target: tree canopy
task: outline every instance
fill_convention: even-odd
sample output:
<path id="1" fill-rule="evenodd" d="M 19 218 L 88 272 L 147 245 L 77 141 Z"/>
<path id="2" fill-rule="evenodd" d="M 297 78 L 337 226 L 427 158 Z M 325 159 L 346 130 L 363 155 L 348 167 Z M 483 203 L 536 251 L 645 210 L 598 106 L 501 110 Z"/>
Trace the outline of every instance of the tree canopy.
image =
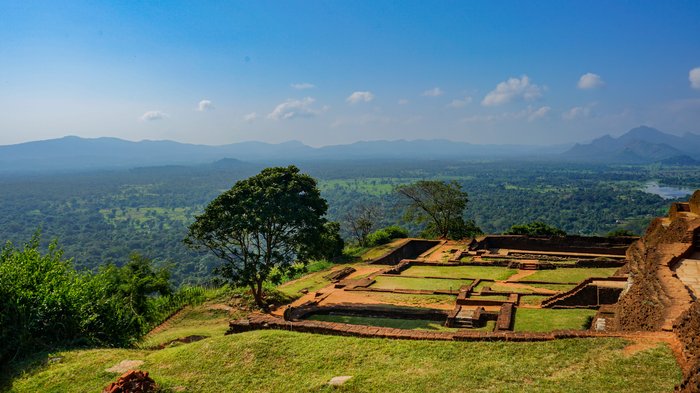
<path id="1" fill-rule="evenodd" d="M 296 260 L 304 263 L 308 257 L 318 256 L 317 248 L 323 244 L 323 234 L 327 232 L 325 216 L 328 204 L 320 195 L 316 182 L 312 177 L 301 173 L 296 166 L 268 168 L 249 178 L 236 182 L 232 188 L 215 198 L 196 219 L 191 225 L 185 243 L 192 247 L 206 249 L 225 262 L 216 270 L 226 279 L 236 285 L 249 286 L 259 307 L 266 307 L 263 297 L 263 284 L 274 270 L 285 273 Z"/>
<path id="2" fill-rule="evenodd" d="M 405 216 L 407 220 L 427 225 L 424 234 L 432 237 L 447 238 L 461 238 L 481 233 L 480 229 L 471 221 L 465 221 L 463 216 L 467 206 L 468 194 L 461 189 L 461 185 L 454 181 L 449 182 L 434 180 L 422 180 L 412 184 L 397 186 L 396 191 L 408 201 Z"/>
<path id="3" fill-rule="evenodd" d="M 503 234 L 512 235 L 544 236 L 548 237 L 557 236 L 565 236 L 566 232 L 560 229 L 542 222 L 537 221 L 531 223 L 518 225 L 514 225 L 507 231 Z"/>

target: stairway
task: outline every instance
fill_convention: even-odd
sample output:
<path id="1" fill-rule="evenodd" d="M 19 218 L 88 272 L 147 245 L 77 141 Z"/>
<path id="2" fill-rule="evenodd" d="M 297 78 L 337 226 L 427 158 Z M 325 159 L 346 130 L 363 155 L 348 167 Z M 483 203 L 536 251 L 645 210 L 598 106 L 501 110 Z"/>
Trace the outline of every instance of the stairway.
<path id="1" fill-rule="evenodd" d="M 481 313 L 484 308 L 478 307 L 474 309 L 468 309 L 461 306 L 459 311 L 455 317 L 453 327 L 460 328 L 474 328 L 479 322 L 481 318 Z"/>

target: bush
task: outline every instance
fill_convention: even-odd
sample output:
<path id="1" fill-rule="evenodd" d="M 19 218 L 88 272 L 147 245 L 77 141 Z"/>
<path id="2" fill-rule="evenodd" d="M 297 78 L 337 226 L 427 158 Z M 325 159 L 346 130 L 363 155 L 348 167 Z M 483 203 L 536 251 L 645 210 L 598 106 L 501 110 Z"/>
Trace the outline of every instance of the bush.
<path id="1" fill-rule="evenodd" d="M 503 234 L 510 235 L 525 235 L 529 236 L 552 237 L 561 237 L 566 236 L 566 232 L 560 229 L 542 222 L 531 222 L 533 223 L 518 225 L 514 225 L 507 231 Z"/>
<path id="2" fill-rule="evenodd" d="M 389 243 L 390 242 L 395 239 L 408 237 L 408 231 L 405 229 L 398 226 L 391 226 L 386 228 L 381 229 L 369 234 L 366 241 L 368 246 L 372 247 Z"/>
<path id="3" fill-rule="evenodd" d="M 203 288 L 184 288 L 173 294 L 168 281 L 169 275 L 167 271 L 153 268 L 151 260 L 135 255 L 122 268 L 111 265 L 104 266 L 98 273 L 76 272 L 70 260 L 63 259 L 63 253 L 53 241 L 45 254 L 39 250 L 40 239 L 38 234 L 20 250 L 9 243 L 3 248 L 0 257 L 0 352 L 0 364 L 43 350 L 49 350 L 58 346 L 91 345 L 125 346 L 134 342 L 182 306 L 203 300 Z"/>

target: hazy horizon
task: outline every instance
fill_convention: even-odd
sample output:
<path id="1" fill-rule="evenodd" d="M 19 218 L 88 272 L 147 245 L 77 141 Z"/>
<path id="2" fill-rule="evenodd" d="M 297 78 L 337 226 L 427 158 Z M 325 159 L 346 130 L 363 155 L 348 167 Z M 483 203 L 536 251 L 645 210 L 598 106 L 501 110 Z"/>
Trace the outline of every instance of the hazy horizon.
<path id="1" fill-rule="evenodd" d="M 172 140 L 185 143 L 216 145 L 250 141 L 277 143 L 294 140 L 315 147 L 371 140 L 443 139 L 480 144 L 553 145 L 588 142 L 607 133 L 616 136 L 643 124 L 677 135 L 700 132 L 700 2 L 647 3 L 629 2 L 481 2 L 459 3 L 389 2 L 257 2 L 217 3 L 124 3 L 118 2 L 0 3 L 0 13 L 6 16 L 0 30 L 0 146 L 72 135 L 89 138 L 115 137 L 127 140 Z"/>

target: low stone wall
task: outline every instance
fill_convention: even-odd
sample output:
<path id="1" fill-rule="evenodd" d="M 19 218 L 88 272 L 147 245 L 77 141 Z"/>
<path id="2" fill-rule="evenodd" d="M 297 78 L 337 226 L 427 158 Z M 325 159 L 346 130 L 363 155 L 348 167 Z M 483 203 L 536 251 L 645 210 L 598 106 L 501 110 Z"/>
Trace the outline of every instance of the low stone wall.
<path id="1" fill-rule="evenodd" d="M 627 248 L 638 238 L 634 237 L 617 237 L 613 238 L 603 237 L 570 236 L 556 237 L 533 237 L 518 235 L 490 235 L 477 242 L 470 245 L 470 250 L 483 249 L 509 249 L 518 250 L 575 253 L 607 254 L 612 255 L 625 255 Z"/>
<path id="2" fill-rule="evenodd" d="M 497 332 L 504 331 L 508 331 L 512 330 L 513 314 L 513 303 L 504 303 L 501 307 L 496 323 L 495 331 Z"/>
<path id="3" fill-rule="evenodd" d="M 442 242 L 435 240 L 409 239 L 406 243 L 391 251 L 383 256 L 369 262 L 371 264 L 394 265 L 405 259 L 414 259 L 416 258 L 428 250 L 440 244 Z"/>
<path id="4" fill-rule="evenodd" d="M 445 310 L 410 307 L 377 305 L 373 304 L 361 304 L 341 303 L 327 306 L 319 306 L 315 304 L 307 304 L 299 307 L 289 308 L 284 316 L 286 320 L 301 320 L 311 315 L 342 315 L 389 318 L 410 319 L 419 319 L 439 321 L 444 322 L 448 316 L 449 311 Z"/>
<path id="5" fill-rule="evenodd" d="M 248 318 L 232 321 L 226 334 L 234 334 L 257 330 L 273 329 L 300 332 L 346 336 L 397 339 L 455 341 L 503 341 L 524 342 L 547 341 L 558 339 L 579 338 L 607 337 L 614 336 L 607 333 L 584 330 L 563 330 L 543 333 L 502 331 L 497 332 L 477 331 L 462 329 L 452 332 L 439 331 L 439 332 L 391 328 L 308 320 L 298 321 L 286 321 L 268 314 L 252 313 Z"/>

